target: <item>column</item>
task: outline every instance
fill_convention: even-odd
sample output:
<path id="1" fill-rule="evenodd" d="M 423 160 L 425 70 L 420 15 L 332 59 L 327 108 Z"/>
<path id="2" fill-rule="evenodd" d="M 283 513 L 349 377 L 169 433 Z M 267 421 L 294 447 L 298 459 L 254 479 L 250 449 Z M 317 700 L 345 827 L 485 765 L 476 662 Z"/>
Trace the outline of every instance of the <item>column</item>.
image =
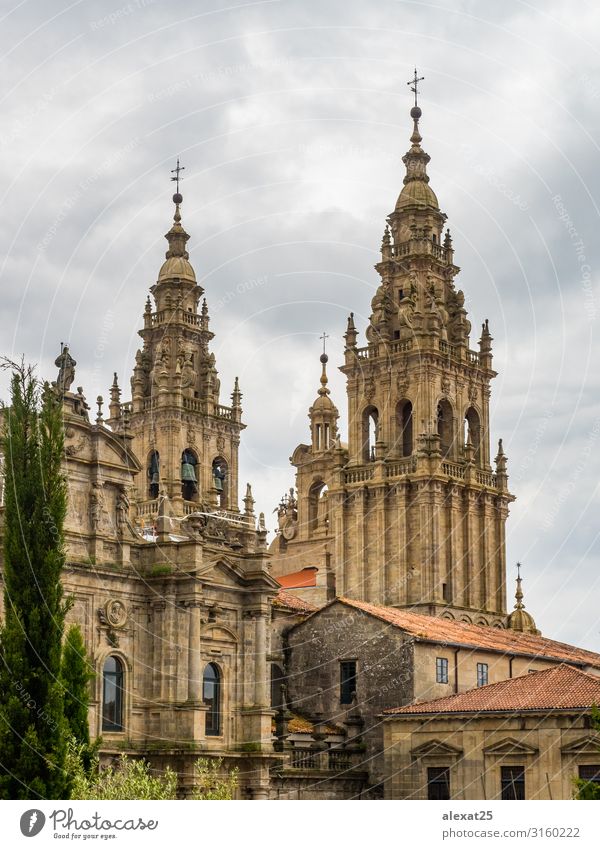
<path id="1" fill-rule="evenodd" d="M 203 674 L 201 654 L 201 603 L 194 601 L 189 603 L 189 633 L 188 656 L 188 700 L 198 702 L 202 700 L 202 684 Z"/>
<path id="2" fill-rule="evenodd" d="M 258 610 L 255 621 L 255 704 L 259 706 L 268 706 L 269 702 L 267 695 L 267 668 L 266 657 L 267 653 L 266 638 L 266 615 L 262 612 Z"/>

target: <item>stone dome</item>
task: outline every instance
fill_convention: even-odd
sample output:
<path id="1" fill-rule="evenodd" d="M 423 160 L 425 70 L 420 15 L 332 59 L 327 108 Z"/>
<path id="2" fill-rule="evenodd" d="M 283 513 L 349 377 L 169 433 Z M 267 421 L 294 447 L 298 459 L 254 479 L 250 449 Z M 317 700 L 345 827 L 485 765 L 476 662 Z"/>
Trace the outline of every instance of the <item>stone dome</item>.
<path id="1" fill-rule="evenodd" d="M 196 278 L 194 270 L 189 261 L 184 256 L 172 256 L 164 262 L 160 270 L 158 278 L 158 282 L 160 282 L 175 278 L 183 278 L 196 283 Z"/>
<path id="2" fill-rule="evenodd" d="M 422 180 L 412 180 L 405 184 L 398 198 L 395 209 L 398 211 L 410 206 L 429 207 L 439 209 L 438 201 L 436 196 L 429 184 Z"/>

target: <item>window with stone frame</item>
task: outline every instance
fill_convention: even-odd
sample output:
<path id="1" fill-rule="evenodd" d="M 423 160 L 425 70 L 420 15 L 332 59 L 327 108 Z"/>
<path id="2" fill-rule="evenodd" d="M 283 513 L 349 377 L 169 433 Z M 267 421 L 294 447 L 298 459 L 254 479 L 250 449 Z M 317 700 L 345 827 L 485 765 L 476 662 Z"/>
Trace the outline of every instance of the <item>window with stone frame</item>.
<path id="1" fill-rule="evenodd" d="M 525 767 L 521 765 L 514 766 L 501 766 L 501 800 L 525 800 Z"/>
<path id="2" fill-rule="evenodd" d="M 592 782 L 600 785 L 600 764 L 592 765 L 586 765 L 578 765 L 578 776 L 580 780 Z"/>
<path id="3" fill-rule="evenodd" d="M 448 674 L 449 667 L 449 663 L 447 658 L 440 657 L 436 657 L 436 683 L 440 683 L 447 684 L 449 679 Z"/>
<path id="4" fill-rule="evenodd" d="M 102 731 L 119 732 L 123 730 L 123 707 L 124 673 L 122 662 L 116 657 L 112 655 L 106 658 L 103 668 L 102 691 Z"/>
<path id="5" fill-rule="evenodd" d="M 356 690 L 357 668 L 356 660 L 345 660 L 340 662 L 340 704 L 351 704 Z"/>
<path id="6" fill-rule="evenodd" d="M 484 686 L 488 684 L 488 663 L 477 663 L 477 687 Z"/>
<path id="7" fill-rule="evenodd" d="M 450 768 L 446 766 L 427 767 L 427 796 L 428 800 L 450 800 Z"/>

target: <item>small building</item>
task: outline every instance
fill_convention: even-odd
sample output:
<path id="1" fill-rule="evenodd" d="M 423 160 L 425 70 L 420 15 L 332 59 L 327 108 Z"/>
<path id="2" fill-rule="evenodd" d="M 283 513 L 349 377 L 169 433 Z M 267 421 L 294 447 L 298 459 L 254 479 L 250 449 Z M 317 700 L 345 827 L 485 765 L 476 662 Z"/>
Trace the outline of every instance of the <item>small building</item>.
<path id="1" fill-rule="evenodd" d="M 569 665 L 561 664 L 554 667 L 435 700 L 405 706 L 386 711 L 383 724 L 386 771 L 385 797 L 391 799 L 510 799 L 565 800 L 573 797 L 575 778 L 600 781 L 600 738 L 590 726 L 591 707 L 600 703 L 600 678 Z"/>
<path id="2" fill-rule="evenodd" d="M 344 723 L 349 715 L 360 715 L 364 767 L 370 773 L 371 787 L 383 788 L 384 774 L 388 778 L 400 768 L 397 764 L 391 772 L 382 755 L 384 745 L 381 715 L 386 709 L 464 693 L 475 688 L 555 667 L 564 662 L 600 677 L 600 655 L 529 633 L 453 621 L 395 608 L 380 606 L 340 597 L 292 626 L 285 635 L 286 672 L 290 709 L 327 722 Z M 403 750 L 403 759 L 410 763 L 410 756 Z"/>

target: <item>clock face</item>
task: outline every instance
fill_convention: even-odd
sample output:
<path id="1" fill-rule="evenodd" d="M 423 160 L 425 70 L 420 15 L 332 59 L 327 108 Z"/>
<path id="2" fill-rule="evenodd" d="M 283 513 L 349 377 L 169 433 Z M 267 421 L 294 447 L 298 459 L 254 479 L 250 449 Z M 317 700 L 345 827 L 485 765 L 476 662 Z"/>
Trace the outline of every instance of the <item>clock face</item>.
<path id="1" fill-rule="evenodd" d="M 289 519 L 285 524 L 282 529 L 282 533 L 283 537 L 287 540 L 292 540 L 296 533 L 296 523 Z"/>

